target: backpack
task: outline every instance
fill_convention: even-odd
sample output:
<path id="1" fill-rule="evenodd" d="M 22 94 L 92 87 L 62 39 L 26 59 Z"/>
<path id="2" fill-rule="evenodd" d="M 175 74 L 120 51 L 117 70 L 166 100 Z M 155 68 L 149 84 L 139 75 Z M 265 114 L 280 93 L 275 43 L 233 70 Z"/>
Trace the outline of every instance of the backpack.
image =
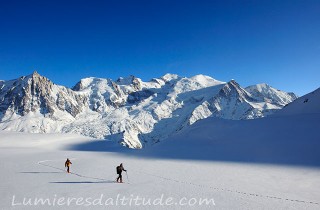
<path id="1" fill-rule="evenodd" d="M 120 174 L 122 171 L 121 167 L 119 166 L 117 166 L 116 169 L 117 174 Z"/>

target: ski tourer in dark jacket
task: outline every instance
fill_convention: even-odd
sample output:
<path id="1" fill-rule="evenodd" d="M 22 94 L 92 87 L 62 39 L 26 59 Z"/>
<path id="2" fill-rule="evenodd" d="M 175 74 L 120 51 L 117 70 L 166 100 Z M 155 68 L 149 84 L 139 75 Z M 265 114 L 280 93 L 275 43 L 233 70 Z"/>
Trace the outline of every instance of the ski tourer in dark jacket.
<path id="1" fill-rule="evenodd" d="M 117 173 L 119 176 L 117 177 L 117 181 L 118 183 L 120 179 L 120 183 L 122 183 L 122 171 L 128 171 L 126 170 L 125 170 L 122 163 L 121 162 L 120 166 L 117 166 L 116 169 Z"/>

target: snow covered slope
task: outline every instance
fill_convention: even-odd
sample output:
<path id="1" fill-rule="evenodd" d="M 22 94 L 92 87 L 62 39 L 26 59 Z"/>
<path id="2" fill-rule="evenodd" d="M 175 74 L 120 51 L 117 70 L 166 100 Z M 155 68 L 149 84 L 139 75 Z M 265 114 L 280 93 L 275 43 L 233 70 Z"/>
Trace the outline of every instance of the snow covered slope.
<path id="1" fill-rule="evenodd" d="M 313 166 L 320 167 L 320 140 L 319 136 L 320 126 L 320 89 L 317 90 L 298 99 L 273 115 L 264 118 L 252 120 L 239 121 L 210 118 L 200 121 L 190 126 L 188 130 L 183 131 L 167 140 L 146 150 L 140 153 L 147 156 L 165 158 L 190 159 L 223 161 L 253 163 L 262 163 L 288 165 L 292 165 Z"/>
<path id="2" fill-rule="evenodd" d="M 226 119 L 252 119 L 264 117 L 273 113 L 297 98 L 294 94 L 282 92 L 266 85 L 260 85 L 243 88 L 234 80 L 225 83 L 203 75 L 199 75 L 189 78 L 182 77 L 172 74 L 167 74 L 160 78 L 155 78 L 148 82 L 144 82 L 135 76 L 131 76 L 114 81 L 110 79 L 96 78 L 91 77 L 83 79 L 77 83 L 73 89 L 68 88 L 54 84 L 48 79 L 35 72 L 31 75 L 8 81 L 0 81 L 0 130 L 19 131 L 38 133 L 74 133 L 96 138 L 113 140 L 131 148 L 141 148 L 149 144 L 153 144 L 160 141 L 198 121 L 211 116 Z"/>
<path id="3" fill-rule="evenodd" d="M 227 123 L 220 126 L 225 132 L 221 131 L 218 135 L 224 134 L 228 137 L 230 131 L 237 132 L 237 138 L 231 139 L 218 139 L 212 143 L 212 124 L 201 121 L 194 124 L 187 137 L 185 134 L 180 143 L 173 139 L 157 145 L 168 145 L 156 154 L 158 158 L 144 157 L 140 154 L 149 150 L 130 150 L 117 144 L 119 151 L 113 148 L 112 142 L 94 140 L 82 138 L 74 134 L 35 134 L 0 131 L 0 180 L 0 209 L 10 210 L 21 209 L 81 209 L 135 209 L 139 210 L 188 209 L 192 210 L 197 209 L 237 209 L 241 210 L 256 209 L 288 209 L 292 210 L 311 209 L 319 209 L 320 203 L 320 167 L 306 167 L 307 154 L 302 146 L 301 151 L 304 155 L 296 153 L 298 157 L 305 156 L 298 166 L 270 164 L 258 164 L 262 156 L 279 157 L 276 152 L 269 152 L 268 143 L 264 144 L 260 141 L 256 144 L 252 144 L 251 138 L 246 141 L 241 137 L 249 136 L 243 126 L 230 128 Z M 117 176 L 115 168 L 119 163 L 123 163 L 127 173 L 123 173 L 124 184 L 114 183 Z M 235 153 L 228 159 L 214 160 L 215 152 L 221 148 L 226 158 L 231 152 Z M 282 142 L 278 131 L 269 136 L 281 142 L 271 139 L 277 148 Z M 72 162 L 70 174 L 66 173 L 64 162 L 68 157 Z M 255 122 L 251 121 L 229 121 L 240 123 Z M 245 161 L 243 154 L 250 152 Z M 192 153 L 181 158 L 182 153 L 186 155 L 188 151 Z M 314 148 L 317 153 L 318 144 L 314 144 Z M 291 145 L 286 145 L 287 149 L 291 149 Z M 304 143 L 310 143 L 303 138 Z M 245 148 L 251 146 L 250 151 Z M 199 161 L 200 158 L 208 161 Z M 200 202 L 205 200 L 213 202 Z M 311 155 L 309 160 L 315 157 Z M 315 152 L 311 149 L 309 153 Z"/>
<path id="4" fill-rule="evenodd" d="M 299 98 L 295 101 L 289 104 L 282 110 L 277 113 L 277 116 L 282 115 L 304 114 L 319 114 L 320 112 L 320 88 L 316 90 Z"/>

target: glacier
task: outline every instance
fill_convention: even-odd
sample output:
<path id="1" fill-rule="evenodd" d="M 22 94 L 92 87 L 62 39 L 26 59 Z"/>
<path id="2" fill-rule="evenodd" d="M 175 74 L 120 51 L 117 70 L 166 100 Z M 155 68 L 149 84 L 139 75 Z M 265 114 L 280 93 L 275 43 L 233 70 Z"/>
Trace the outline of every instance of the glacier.
<path id="1" fill-rule="evenodd" d="M 82 79 L 72 88 L 57 85 L 37 72 L 34 72 L 30 75 L 21 77 L 17 79 L 6 81 L 0 81 L 0 130 L 36 133 L 72 133 L 99 139 L 109 139 L 127 147 L 139 149 L 159 142 L 199 121 L 209 117 L 236 120 L 244 120 L 260 118 L 273 114 L 298 98 L 295 94 L 278 90 L 266 84 L 259 84 L 243 88 L 234 80 L 223 82 L 204 75 L 198 75 L 188 78 L 173 74 L 167 74 L 159 78 L 155 78 L 146 82 L 132 75 L 128 77 L 115 80 L 91 77 Z"/>

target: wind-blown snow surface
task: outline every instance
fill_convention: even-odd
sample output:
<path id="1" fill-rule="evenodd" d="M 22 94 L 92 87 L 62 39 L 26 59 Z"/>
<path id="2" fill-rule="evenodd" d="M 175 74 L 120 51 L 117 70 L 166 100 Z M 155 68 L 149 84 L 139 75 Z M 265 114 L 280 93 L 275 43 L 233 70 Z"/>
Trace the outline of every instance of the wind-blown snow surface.
<path id="1" fill-rule="evenodd" d="M 129 150 L 109 142 L 86 139 L 73 135 L 41 134 L 32 134 L 5 132 L 1 131 L 0 136 L 1 179 L 0 186 L 0 209 L 298 209 L 319 209 L 320 187 L 320 169 L 301 166 L 269 165 L 219 161 L 195 161 L 195 160 L 148 158 L 140 155 L 141 150 Z M 114 183 L 116 176 L 114 168 L 122 162 L 128 171 L 124 176 L 125 185 Z M 64 162 L 69 157 L 72 163 L 70 175 L 65 172 Z M 201 199 L 213 199 L 214 203 L 198 205 Z M 108 150 L 112 152 L 92 152 L 78 151 L 74 149 L 93 150 Z M 35 204 L 35 199 L 49 199 L 45 204 Z M 176 146 L 175 152 L 179 153 L 187 148 Z M 193 143 L 190 147 L 201 145 L 204 150 L 209 145 Z M 172 199 L 168 206 L 164 204 L 166 199 Z M 56 200 L 64 199 L 60 207 Z M 137 195 L 141 199 L 137 202 L 128 200 L 138 198 Z M 204 135 L 200 135 L 198 139 L 203 139 Z M 146 206 L 141 203 L 144 198 Z M 76 145 L 86 145 L 84 148 Z M 147 204 L 150 198 L 151 205 Z M 127 200 L 122 201 L 124 196 Z M 66 203 L 69 198 L 70 204 Z M 239 145 L 234 140 L 235 145 Z M 88 199 L 86 203 L 83 199 Z"/>
<path id="2" fill-rule="evenodd" d="M 236 120 L 260 118 L 271 114 L 297 98 L 294 94 L 277 90 L 265 84 L 242 88 L 236 81 L 222 82 L 207 76 L 199 75 L 189 78 L 181 77 L 171 74 L 167 74 L 159 78 L 155 78 L 148 82 L 144 82 L 139 78 L 132 76 L 115 80 L 91 77 L 80 80 L 72 90 L 62 86 L 56 85 L 48 79 L 35 72 L 33 74 L 9 81 L 0 81 L 0 130 L 17 131 L 36 133 L 74 133 L 96 138 L 113 140 L 131 148 L 139 148 L 156 143 L 186 128 L 196 122 L 211 116 L 219 118 Z"/>

